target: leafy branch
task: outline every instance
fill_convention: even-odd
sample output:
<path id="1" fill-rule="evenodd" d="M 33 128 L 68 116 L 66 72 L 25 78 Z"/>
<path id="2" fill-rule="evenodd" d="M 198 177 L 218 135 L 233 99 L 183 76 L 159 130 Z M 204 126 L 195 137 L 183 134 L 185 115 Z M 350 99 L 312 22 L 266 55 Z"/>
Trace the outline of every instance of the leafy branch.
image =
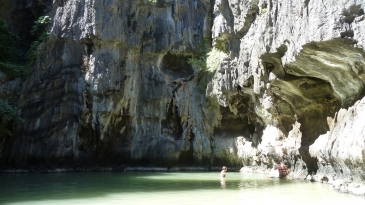
<path id="1" fill-rule="evenodd" d="M 28 70 L 27 74 L 29 74 L 32 67 L 33 67 L 38 54 L 37 51 L 38 46 L 44 41 L 48 39 L 50 33 L 47 31 L 46 31 L 42 33 L 41 32 L 47 24 L 51 23 L 51 18 L 48 16 L 42 16 L 37 19 L 39 20 L 34 21 L 34 24 L 32 28 L 31 33 L 33 36 L 37 37 L 37 41 L 36 39 L 31 45 L 30 48 L 27 53 L 26 58 L 26 67 L 28 68 L 27 72 Z"/>
<path id="2" fill-rule="evenodd" d="M 8 26 L 4 20 L 0 18 L 0 70 L 10 76 L 15 77 L 24 77 L 28 76 L 31 72 L 35 61 L 37 57 L 37 48 L 43 41 L 47 40 L 49 36 L 49 32 L 42 32 L 47 24 L 51 23 L 51 18 L 48 16 L 41 16 L 35 21 L 31 31 L 31 34 L 37 38 L 32 43 L 25 56 L 20 48 L 19 43 L 20 39 L 14 34 L 9 31 Z"/>
<path id="3" fill-rule="evenodd" d="M 224 51 L 220 50 L 216 47 L 212 48 L 212 40 L 213 39 L 205 37 L 207 38 L 203 38 L 202 42 L 198 45 L 203 54 L 198 57 L 193 57 L 188 59 L 188 63 L 193 67 L 196 68 L 201 71 L 205 71 L 214 72 L 218 67 L 220 63 L 222 57 L 226 56 L 226 54 Z"/>
<path id="4" fill-rule="evenodd" d="M 3 100 L 0 99 L 0 123 L 1 121 L 0 130 L 0 135 L 1 137 L 8 136 L 12 136 L 12 133 L 10 129 L 9 131 L 10 127 L 11 127 L 23 121 L 23 120 L 20 116 L 20 112 Z"/>
<path id="5" fill-rule="evenodd" d="M 36 36 L 40 35 L 40 33 L 39 32 L 43 29 L 41 28 L 48 24 L 51 23 L 52 20 L 51 19 L 49 16 L 40 16 L 35 22 L 34 20 L 34 25 L 32 26 L 31 35 Z"/>
<path id="6" fill-rule="evenodd" d="M 23 73 L 25 69 L 23 65 L 20 64 L 23 62 L 18 60 L 23 58 L 23 53 L 19 47 L 19 38 L 14 34 L 9 31 L 8 26 L 4 20 L 0 18 L 0 70 L 2 71 L 10 76 L 21 76 Z"/>

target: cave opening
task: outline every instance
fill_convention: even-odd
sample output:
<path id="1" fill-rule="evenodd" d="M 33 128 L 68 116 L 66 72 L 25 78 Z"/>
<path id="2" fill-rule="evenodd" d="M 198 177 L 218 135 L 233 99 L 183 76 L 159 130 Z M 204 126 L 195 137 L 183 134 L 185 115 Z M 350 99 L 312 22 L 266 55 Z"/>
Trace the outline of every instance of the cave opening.
<path id="1" fill-rule="evenodd" d="M 297 120 L 301 125 L 300 130 L 302 133 L 301 146 L 299 150 L 302 159 L 307 165 L 309 173 L 317 171 L 317 158 L 312 158 L 309 154 L 309 148 L 320 135 L 326 133 L 329 129 L 327 121 L 327 117 L 333 117 L 335 113 L 341 106 L 341 102 L 335 93 L 330 83 L 318 78 L 312 77 L 300 77 L 288 74 L 286 74 L 282 80 L 286 82 L 272 81 L 272 90 L 274 94 L 275 109 L 281 126 L 279 128 L 287 135 L 292 128 L 292 124 Z"/>
<path id="2" fill-rule="evenodd" d="M 163 58 L 161 64 L 161 70 L 163 74 L 168 76 L 173 79 L 186 78 L 187 78 L 195 74 L 195 70 L 194 69 L 188 62 L 189 57 L 182 55 L 176 55 L 169 52 Z"/>

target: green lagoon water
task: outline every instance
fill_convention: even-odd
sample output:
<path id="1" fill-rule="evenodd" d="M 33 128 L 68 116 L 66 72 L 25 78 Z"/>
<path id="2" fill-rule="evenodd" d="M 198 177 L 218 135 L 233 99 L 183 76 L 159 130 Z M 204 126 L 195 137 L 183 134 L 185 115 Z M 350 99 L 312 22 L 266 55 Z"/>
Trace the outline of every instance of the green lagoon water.
<path id="1" fill-rule="evenodd" d="M 152 205 L 156 204 L 160 205 L 205 204 L 213 205 L 218 204 L 248 204 L 252 205 L 259 204 L 301 204 L 305 205 L 322 204 L 347 204 L 352 205 L 365 204 L 365 197 L 339 193 L 326 184 L 305 182 L 298 180 L 282 180 L 270 178 L 265 175 L 234 172 L 228 172 L 227 178 L 222 182 L 217 172 L 154 172 L 150 173 L 140 172 L 104 172 L 94 173 L 87 173 L 11 174 L 0 174 L 0 204 L 15 205 L 37 205 L 50 204 L 54 205 L 85 204 L 89 205 L 118 204 L 125 205 L 130 204 L 137 205 L 141 204 Z"/>

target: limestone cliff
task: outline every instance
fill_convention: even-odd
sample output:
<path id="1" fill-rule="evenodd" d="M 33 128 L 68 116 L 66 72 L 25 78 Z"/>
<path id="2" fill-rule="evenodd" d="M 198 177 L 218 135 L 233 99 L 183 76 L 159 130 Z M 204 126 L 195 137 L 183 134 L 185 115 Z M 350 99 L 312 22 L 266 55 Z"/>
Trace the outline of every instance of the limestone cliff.
<path id="1" fill-rule="evenodd" d="M 342 109 L 337 113 L 334 119 L 328 117 L 328 122 L 330 129 L 327 133 L 320 136 L 310 148 L 310 154 L 318 159 L 318 170 L 316 176 L 316 181 L 321 181 L 326 180 L 342 192 L 350 192 L 363 195 L 365 188 L 363 184 L 365 172 L 364 167 L 365 144 L 364 136 L 365 130 L 363 118 L 365 111 L 365 97 L 361 101 L 357 101 L 354 106 L 350 107 L 348 110 Z"/>
<path id="2" fill-rule="evenodd" d="M 327 0 L 323 1 L 297 0 L 293 1 L 283 0 L 159 0 L 155 1 L 143 0 L 77 0 L 73 1 L 53 0 L 48 14 L 53 20 L 49 28 L 50 37 L 38 47 L 38 56 L 34 72 L 26 81 L 16 84 L 19 94 L 17 101 L 25 121 L 18 131 L 18 137 L 5 140 L 0 146 L 0 163 L 9 168 L 44 167 L 48 168 L 71 167 L 77 169 L 112 166 L 116 169 L 126 166 L 154 166 L 177 167 L 189 166 L 212 167 L 226 165 L 264 171 L 272 167 L 275 159 L 282 158 L 292 171 L 292 176 L 305 178 L 308 173 L 318 169 L 317 160 L 309 155 L 309 146 L 321 135 L 328 131 L 327 117 L 333 117 L 339 109 L 349 107 L 364 96 L 365 69 L 364 2 L 353 0 Z M 188 63 L 189 59 L 203 57 L 209 51 L 205 71 L 192 64 Z M 13 81 L 1 84 L 2 89 L 12 89 Z M 213 49 L 203 49 L 211 41 Z"/>
<path id="3" fill-rule="evenodd" d="M 364 96 L 364 36 L 362 35 L 364 27 L 364 4 L 360 1 L 221 1 L 216 1 L 214 9 L 215 19 L 213 27 L 213 34 L 215 46 L 228 51 L 230 56 L 216 73 L 208 89 L 208 96 L 216 97 L 221 105 L 229 107 L 232 112 L 239 115 L 242 104 L 232 103 L 237 95 L 234 91 L 238 89 L 251 96 L 255 109 L 252 109 L 260 120 L 261 128 L 265 132 L 257 135 L 258 140 L 262 136 L 261 145 L 256 149 L 259 162 L 263 162 L 270 149 L 281 147 L 285 157 L 295 171 L 294 175 L 299 177 L 308 172 L 307 166 L 310 173 L 317 169 L 316 164 L 308 155 L 308 147 L 321 134 L 325 133 L 328 129 L 326 121 L 326 116 L 333 116 L 338 109 L 350 106 L 357 100 Z M 289 149 L 282 145 L 281 139 L 285 139 L 291 129 L 296 130 L 298 125 L 294 122 L 300 122 L 300 147 L 298 151 L 294 151 L 296 146 L 291 146 L 292 153 L 286 154 Z M 271 140 L 277 139 L 278 142 L 265 143 L 269 139 L 265 133 L 270 133 Z M 283 155 L 279 151 L 271 151 L 271 154 Z M 244 153 L 249 156 L 252 151 L 248 149 Z M 266 144 L 266 148 L 261 147 Z"/>

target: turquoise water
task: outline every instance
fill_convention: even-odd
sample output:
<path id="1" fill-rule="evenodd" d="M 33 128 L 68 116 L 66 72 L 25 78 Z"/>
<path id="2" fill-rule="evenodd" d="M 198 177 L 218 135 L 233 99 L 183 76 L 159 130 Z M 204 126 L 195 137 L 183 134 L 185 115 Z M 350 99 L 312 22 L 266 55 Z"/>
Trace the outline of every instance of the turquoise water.
<path id="1" fill-rule="evenodd" d="M 33 174 L 0 174 L 0 204 L 25 204 L 29 205 L 36 204 L 50 204 L 54 205 L 61 204 L 86 204 L 90 205 L 97 204 L 145 204 L 149 205 L 158 204 L 178 205 L 183 204 L 210 204 L 277 204 L 281 203 L 296 204 L 365 204 L 365 197 L 356 196 L 340 193 L 334 190 L 328 184 L 315 183 L 293 180 L 283 180 L 268 178 L 267 175 L 232 172 L 228 172 L 227 178 L 222 182 L 217 172 L 179 172 L 163 173 L 159 172 L 147 173 L 140 172 L 134 173 L 110 172 L 108 173 L 65 173 Z"/>

